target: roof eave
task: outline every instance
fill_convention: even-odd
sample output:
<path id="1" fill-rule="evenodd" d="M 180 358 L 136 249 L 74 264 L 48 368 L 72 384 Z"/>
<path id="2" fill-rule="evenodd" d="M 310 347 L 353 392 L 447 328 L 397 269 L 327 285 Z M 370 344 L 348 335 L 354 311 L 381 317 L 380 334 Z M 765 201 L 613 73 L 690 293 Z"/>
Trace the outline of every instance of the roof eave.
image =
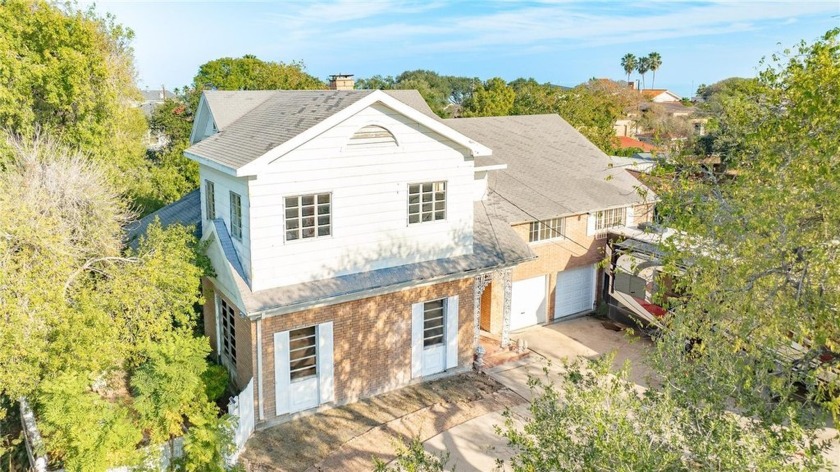
<path id="1" fill-rule="evenodd" d="M 214 160 L 196 154 L 187 150 L 184 151 L 184 156 L 200 164 L 229 175 L 236 177 L 240 176 L 238 170 L 224 165 Z"/>
<path id="2" fill-rule="evenodd" d="M 237 169 L 234 176 L 240 177 L 257 175 L 266 165 L 312 139 L 362 110 L 376 103 L 380 102 L 437 133 L 463 146 L 469 150 L 472 157 L 483 157 L 492 155 L 491 149 L 473 140 L 442 123 L 407 105 L 395 98 L 381 91 L 377 90 L 284 143 L 270 150 L 249 163 Z"/>

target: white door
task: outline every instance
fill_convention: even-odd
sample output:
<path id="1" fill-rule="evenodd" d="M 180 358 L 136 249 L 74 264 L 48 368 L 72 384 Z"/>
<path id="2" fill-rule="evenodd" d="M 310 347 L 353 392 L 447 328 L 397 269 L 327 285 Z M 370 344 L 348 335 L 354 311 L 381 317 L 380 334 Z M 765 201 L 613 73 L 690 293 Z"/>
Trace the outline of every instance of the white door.
<path id="1" fill-rule="evenodd" d="M 316 407 L 321 404 L 334 400 L 333 383 L 333 323 L 329 322 L 318 325 L 282 332 L 275 334 L 275 363 L 276 415 L 292 413 Z"/>
<path id="2" fill-rule="evenodd" d="M 412 377 L 419 377 L 432 375 L 457 366 L 458 360 L 458 296 L 412 304 Z"/>
<path id="3" fill-rule="evenodd" d="M 558 272 L 555 293 L 555 319 L 561 318 L 586 311 L 591 311 L 595 302 L 596 276 L 597 272 L 596 267 L 592 265 Z"/>
<path id="4" fill-rule="evenodd" d="M 546 280 L 544 275 L 532 278 L 513 282 L 512 287 L 511 312 L 511 330 L 514 330 L 546 322 L 546 309 L 547 305 L 546 288 Z"/>

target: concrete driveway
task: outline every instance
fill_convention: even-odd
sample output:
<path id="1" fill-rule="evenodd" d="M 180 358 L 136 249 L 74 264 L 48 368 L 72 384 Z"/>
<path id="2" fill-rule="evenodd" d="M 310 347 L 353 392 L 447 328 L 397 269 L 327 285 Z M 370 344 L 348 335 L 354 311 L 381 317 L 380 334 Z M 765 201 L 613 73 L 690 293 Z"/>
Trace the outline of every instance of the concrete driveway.
<path id="1" fill-rule="evenodd" d="M 524 398 L 530 400 L 531 393 L 527 385 L 528 376 L 541 376 L 548 361 L 557 368 L 565 360 L 571 360 L 578 356 L 593 358 L 616 351 L 615 365 L 620 366 L 628 359 L 631 363 L 631 380 L 645 386 L 650 371 L 642 363 L 645 350 L 652 346 L 647 338 L 629 337 L 626 333 L 605 328 L 601 321 L 592 317 L 583 317 L 549 325 L 533 327 L 512 333 L 513 340 L 524 340 L 533 353 L 526 361 L 498 366 L 487 371 L 492 377 Z M 505 440 L 495 433 L 495 426 L 505 423 L 501 412 L 492 412 L 457 426 L 432 438 L 425 442 L 426 451 L 438 454 L 448 452 L 451 458 L 447 466 L 461 472 L 494 470 L 497 458 L 507 460 L 512 453 Z M 511 408 L 514 419 L 520 422 L 528 415 L 528 403 Z"/>
<path id="2" fill-rule="evenodd" d="M 524 398 L 530 400 L 531 394 L 527 384 L 528 376 L 541 376 L 548 360 L 556 367 L 566 360 L 580 356 L 592 358 L 612 352 L 616 353 L 614 364 L 618 369 L 626 360 L 631 363 L 630 380 L 644 386 L 653 384 L 652 372 L 644 363 L 645 351 L 652 348 L 651 340 L 643 337 L 629 336 L 624 332 L 611 330 L 605 327 L 600 320 L 592 317 L 584 317 L 548 325 L 529 328 L 512 333 L 512 339 L 526 341 L 533 354 L 526 360 L 518 363 L 502 365 L 489 370 L 489 375 Z M 460 472 L 497 470 L 496 458 L 506 460 L 513 455 L 505 440 L 495 433 L 495 427 L 505 423 L 501 412 L 494 412 L 476 418 L 431 438 L 424 443 L 427 451 L 438 454 L 446 452 L 450 454 L 447 466 Z M 840 443 L 836 440 L 826 455 L 835 464 L 832 470 L 840 472 Z M 528 403 L 512 407 L 513 418 L 521 425 L 528 414 Z M 837 430 L 829 423 L 821 432 L 821 438 L 829 438 L 837 435 Z"/>

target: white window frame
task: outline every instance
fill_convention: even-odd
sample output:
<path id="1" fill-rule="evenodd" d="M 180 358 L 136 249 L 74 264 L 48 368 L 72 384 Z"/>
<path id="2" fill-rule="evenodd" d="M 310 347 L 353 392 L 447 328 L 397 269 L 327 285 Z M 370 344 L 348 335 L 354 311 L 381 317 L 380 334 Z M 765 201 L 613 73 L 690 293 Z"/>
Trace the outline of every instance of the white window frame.
<path id="1" fill-rule="evenodd" d="M 624 226 L 627 220 L 627 207 L 621 207 L 619 208 L 614 208 L 606 210 L 600 210 L 595 215 L 595 232 L 601 232 L 613 227 Z"/>
<path id="2" fill-rule="evenodd" d="M 240 241 L 242 240 L 242 199 L 240 195 L 230 190 L 230 231 L 233 238 Z"/>
<path id="3" fill-rule="evenodd" d="M 237 360 L 236 345 L 236 315 L 235 306 L 228 304 L 224 297 L 219 297 L 219 328 L 220 350 L 219 354 L 222 359 L 228 361 L 235 370 Z"/>
<path id="4" fill-rule="evenodd" d="M 215 197 L 215 187 L 214 182 L 208 179 L 205 179 L 205 211 L 207 220 L 212 220 L 216 218 Z"/>
<path id="5" fill-rule="evenodd" d="M 289 364 L 290 382 L 295 382 L 304 381 L 318 376 L 320 371 L 318 359 L 319 352 L 318 345 L 319 333 L 316 325 L 307 327 L 297 328 L 289 331 L 290 344 L 289 355 Z M 292 357 L 296 351 L 313 348 L 314 350 L 312 354 L 296 360 L 306 359 L 314 359 L 314 365 L 302 368 L 294 368 L 292 362 L 296 361 Z M 295 332 L 311 329 L 312 333 L 305 338 L 311 339 L 311 343 L 301 348 L 295 348 L 291 347 L 291 343 L 295 341 L 293 337 Z M 314 370 L 312 374 L 296 378 L 295 373 L 310 369 L 314 366 Z"/>
<path id="6" fill-rule="evenodd" d="M 417 182 L 408 184 L 407 189 L 407 221 L 409 225 L 438 222 L 436 221 L 445 221 L 447 216 L 447 181 L 430 181 L 428 182 Z M 423 206 L 430 203 L 432 209 L 426 210 Z M 412 196 L 418 196 L 418 201 L 412 203 Z M 412 187 L 418 187 L 418 192 L 412 193 Z M 437 198 L 437 193 L 443 193 L 442 199 Z M 425 195 L 429 195 L 429 201 L 424 201 Z M 430 190 L 425 190 L 425 186 L 430 186 Z M 438 190 L 436 186 L 442 186 L 442 190 Z M 431 219 L 423 219 L 428 215 Z"/>
<path id="7" fill-rule="evenodd" d="M 331 192 L 317 193 L 297 195 L 291 195 L 283 197 L 284 239 L 287 242 L 298 241 L 309 239 L 327 238 L 333 236 L 332 213 L 333 196 Z M 314 218 L 311 228 L 315 231 L 310 235 L 304 235 L 304 218 Z M 313 215 L 303 215 L 303 210 L 307 207 L 312 207 Z M 307 197 L 313 197 L 313 203 L 304 205 L 302 200 Z M 296 199 L 296 206 L 290 208 L 289 201 L 289 200 Z M 292 221 L 296 223 L 296 227 L 290 229 L 289 226 Z M 296 211 L 296 216 L 289 216 L 292 210 Z M 292 238 L 289 237 L 291 232 L 295 232 L 296 236 Z M 327 203 L 322 203 L 322 197 L 326 197 Z M 326 230 L 326 234 L 321 234 L 324 229 Z M 326 223 L 323 222 L 326 217 Z"/>
<path id="8" fill-rule="evenodd" d="M 555 239 L 565 239 L 566 222 L 564 217 L 561 217 L 544 220 L 534 221 L 529 224 L 529 242 L 537 242 Z"/>
<path id="9" fill-rule="evenodd" d="M 423 333 L 423 345 L 424 349 L 427 348 L 436 347 L 445 344 L 447 339 L 447 330 L 446 326 L 447 316 L 447 298 L 427 301 L 423 303 L 423 320 L 424 324 Z M 433 319 L 440 320 L 440 325 L 430 328 L 426 327 L 427 320 L 426 316 L 429 312 L 436 310 L 440 310 L 440 316 Z M 427 342 L 430 338 L 427 332 L 432 329 L 437 329 L 440 328 L 441 332 L 430 337 L 439 338 L 438 341 L 432 344 L 427 344 Z M 437 307 L 430 308 L 429 304 L 440 304 L 439 308 Z"/>

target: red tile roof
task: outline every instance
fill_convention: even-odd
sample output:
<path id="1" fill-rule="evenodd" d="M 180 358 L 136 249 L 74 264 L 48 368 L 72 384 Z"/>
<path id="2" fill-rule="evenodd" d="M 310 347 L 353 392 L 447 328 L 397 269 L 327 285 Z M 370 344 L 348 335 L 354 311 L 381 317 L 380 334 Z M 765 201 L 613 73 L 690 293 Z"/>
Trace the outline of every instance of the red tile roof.
<path id="1" fill-rule="evenodd" d="M 618 137 L 619 141 L 619 148 L 639 148 L 646 152 L 650 152 L 656 150 L 656 147 L 650 144 L 640 141 L 636 139 L 624 136 L 620 136 L 622 137 Z"/>

